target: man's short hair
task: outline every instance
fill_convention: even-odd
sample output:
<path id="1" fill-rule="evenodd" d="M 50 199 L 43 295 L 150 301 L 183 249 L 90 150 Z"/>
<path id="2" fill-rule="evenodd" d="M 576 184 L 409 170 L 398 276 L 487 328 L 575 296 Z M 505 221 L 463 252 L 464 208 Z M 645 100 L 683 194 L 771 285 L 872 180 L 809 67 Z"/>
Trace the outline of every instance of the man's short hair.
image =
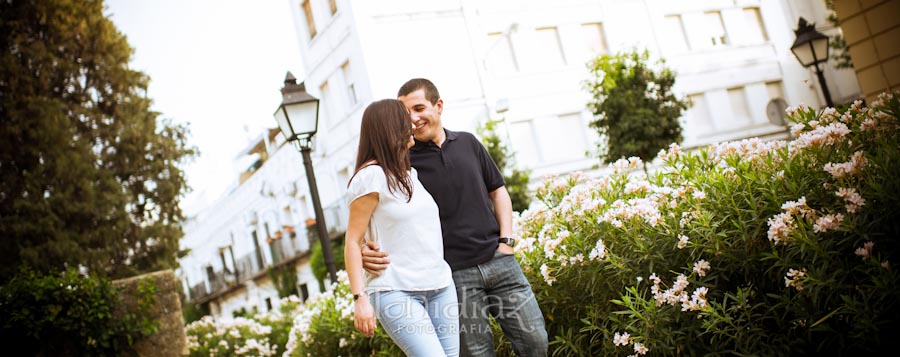
<path id="1" fill-rule="evenodd" d="M 398 92 L 398 97 L 405 96 L 423 88 L 426 99 L 430 101 L 433 106 L 440 99 L 440 95 L 435 85 L 430 80 L 422 78 L 414 78 L 403 84 Z"/>

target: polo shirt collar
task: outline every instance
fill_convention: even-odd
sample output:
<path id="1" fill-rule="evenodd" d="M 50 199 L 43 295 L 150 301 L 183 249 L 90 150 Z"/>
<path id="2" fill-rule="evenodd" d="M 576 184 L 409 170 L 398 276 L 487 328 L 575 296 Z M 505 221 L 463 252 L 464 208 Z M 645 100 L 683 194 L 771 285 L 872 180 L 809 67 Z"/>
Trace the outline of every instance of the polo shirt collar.
<path id="1" fill-rule="evenodd" d="M 410 150 L 416 151 L 424 149 L 430 146 L 437 147 L 432 141 L 427 142 L 423 142 L 415 139 L 415 145 Z M 455 141 L 458 137 L 458 133 L 454 131 L 451 131 L 443 127 L 445 134 L 445 141 Z"/>

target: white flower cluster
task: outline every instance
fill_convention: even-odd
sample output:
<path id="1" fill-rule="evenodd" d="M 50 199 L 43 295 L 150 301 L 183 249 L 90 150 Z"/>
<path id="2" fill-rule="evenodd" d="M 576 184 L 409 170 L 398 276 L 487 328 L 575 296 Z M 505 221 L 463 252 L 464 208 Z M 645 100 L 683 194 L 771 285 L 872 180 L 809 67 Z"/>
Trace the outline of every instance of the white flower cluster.
<path id="1" fill-rule="evenodd" d="M 839 197 L 843 198 L 846 204 L 845 209 L 850 213 L 856 213 L 859 209 L 865 205 L 865 201 L 857 191 L 855 188 L 839 188 L 835 194 Z"/>
<path id="2" fill-rule="evenodd" d="M 874 242 L 869 241 L 865 243 L 864 243 L 863 247 L 857 248 L 854 253 L 858 256 L 862 257 L 865 260 L 871 258 L 873 250 L 874 244 Z"/>
<path id="3" fill-rule="evenodd" d="M 697 311 L 705 309 L 708 307 L 706 296 L 709 288 L 703 287 L 699 287 L 689 296 L 686 290 L 689 284 L 687 277 L 683 274 L 679 274 L 670 288 L 664 291 L 660 289 L 661 280 L 654 272 L 648 279 L 652 282 L 651 293 L 653 294 L 657 307 L 666 304 L 674 306 L 681 304 L 683 311 Z M 709 269 L 709 264 L 702 260 L 694 264 L 694 271 L 702 271 L 704 276 Z"/>
<path id="4" fill-rule="evenodd" d="M 836 179 L 840 179 L 849 176 L 857 175 L 867 165 L 867 161 L 862 151 L 858 151 L 853 154 L 848 162 L 840 163 L 828 163 L 824 166 L 824 170 L 830 174 Z"/>
<path id="5" fill-rule="evenodd" d="M 208 348 L 210 354 L 217 355 L 232 351 L 236 355 L 271 356 L 276 353 L 277 346 L 269 343 L 267 335 L 271 333 L 271 327 L 261 324 L 254 320 L 241 317 L 217 320 L 210 316 L 205 316 L 199 320 L 193 322 L 184 328 L 187 336 L 188 348 L 192 351 L 197 351 Z M 234 341 L 233 345 L 228 341 Z"/>
<path id="6" fill-rule="evenodd" d="M 640 342 L 635 342 L 631 339 L 630 334 L 626 332 L 621 334 L 618 332 L 616 332 L 613 337 L 613 342 L 615 346 L 625 346 L 629 344 L 633 344 L 633 348 L 635 355 L 643 355 L 648 353 L 649 349 Z"/>
<path id="7" fill-rule="evenodd" d="M 806 269 L 796 269 L 790 268 L 785 277 L 784 278 L 785 283 L 785 287 L 793 287 L 799 292 L 803 290 L 802 282 L 801 278 L 805 277 L 807 272 Z"/>

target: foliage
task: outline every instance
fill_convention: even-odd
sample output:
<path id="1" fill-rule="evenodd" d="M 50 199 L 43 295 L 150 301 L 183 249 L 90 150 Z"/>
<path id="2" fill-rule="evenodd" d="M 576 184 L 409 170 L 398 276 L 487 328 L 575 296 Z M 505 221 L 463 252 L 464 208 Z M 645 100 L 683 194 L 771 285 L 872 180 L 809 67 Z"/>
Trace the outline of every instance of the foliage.
<path id="1" fill-rule="evenodd" d="M 158 327 L 148 313 L 156 303 L 156 288 L 150 279 L 140 282 L 138 288 L 138 311 L 118 316 L 114 314 L 117 305 L 122 303 L 121 291 L 112 285 L 110 280 L 95 275 L 83 276 L 72 270 L 43 276 L 31 270 L 22 270 L 0 288 L 0 343 L 16 349 L 18 355 L 116 355 L 133 352 L 131 345 L 141 338 L 156 332 Z"/>
<path id="2" fill-rule="evenodd" d="M 254 320 L 242 317 L 218 321 L 209 316 L 205 317 L 186 326 L 187 341 L 191 356 L 237 356 L 241 355 L 262 356 L 274 356 L 278 348 L 270 343 L 268 336 L 272 331 L 271 327 L 262 324 Z"/>
<path id="3" fill-rule="evenodd" d="M 658 151 L 682 140 L 680 118 L 682 112 L 690 106 L 689 102 L 678 98 L 671 92 L 675 82 L 675 73 L 664 67 L 664 61 L 660 60 L 654 64 L 649 64 L 649 52 L 633 50 L 628 53 L 621 53 L 614 55 L 601 55 L 588 63 L 590 78 L 584 82 L 591 97 L 588 106 L 595 118 L 590 124 L 605 139 L 606 143 L 598 143 L 599 156 L 608 164 L 622 158 L 637 157 L 646 162 L 653 158 Z"/>
<path id="4" fill-rule="evenodd" d="M 501 122 L 496 120 L 489 120 L 477 129 L 478 133 L 484 146 L 502 174 L 505 182 L 505 186 L 510 196 L 512 203 L 513 211 L 520 212 L 528 208 L 532 200 L 531 194 L 528 185 L 530 178 L 530 170 L 522 170 L 515 167 L 515 154 L 508 146 L 504 144 L 497 132 L 496 133 L 497 125 Z"/>
<path id="5" fill-rule="evenodd" d="M 277 309 L 266 313 L 257 315 L 255 318 L 260 324 L 271 327 L 271 331 L 267 336 L 272 345 L 276 348 L 275 356 L 283 356 L 289 339 L 290 333 L 294 323 L 294 319 L 303 307 L 303 302 L 295 294 L 281 299 Z"/>
<path id="6" fill-rule="evenodd" d="M 835 61 L 834 67 L 838 69 L 853 68 L 852 58 L 849 53 L 849 48 L 844 37 L 841 33 L 836 33 L 838 34 L 831 35 L 829 41 L 829 46 L 831 50 L 830 59 Z M 836 28 L 840 28 L 840 22 L 834 8 L 834 0 L 824 0 L 829 13 L 827 19 L 830 24 Z"/>
<path id="7" fill-rule="evenodd" d="M 354 305 L 350 291 L 347 275 L 345 271 L 339 271 L 339 282 L 330 285 L 330 290 L 309 299 L 294 320 L 287 345 L 285 356 L 335 356 L 339 355 L 360 356 L 366 355 L 389 356 L 403 355 L 401 351 L 379 325 L 376 329 L 375 337 L 366 337 L 357 332 L 354 327 L 353 312 Z"/>
<path id="8" fill-rule="evenodd" d="M 311 250 L 310 265 L 314 276 L 319 283 L 320 287 L 320 290 L 325 290 L 325 282 L 327 278 L 329 280 L 327 268 L 325 265 L 324 257 L 320 241 L 316 240 L 312 244 Z M 335 269 L 339 271 L 345 269 L 344 256 L 343 252 L 344 248 L 343 235 L 336 239 L 331 239 L 332 249 L 332 255 L 335 260 Z"/>
<path id="9" fill-rule="evenodd" d="M 280 298 L 285 298 L 296 294 L 298 278 L 296 268 L 292 265 L 287 265 L 277 268 L 268 269 L 267 274 L 272 281 L 278 292 Z"/>
<path id="10" fill-rule="evenodd" d="M 179 254 L 178 239 L 183 235 L 180 223 L 183 218 L 177 199 L 186 191 L 185 177 L 178 165 L 194 155 L 194 150 L 186 146 L 187 128 L 158 118 L 159 114 L 150 109 L 151 99 L 147 97 L 148 76 L 127 67 L 132 51 L 125 38 L 103 14 L 102 0 L 1 1 L 0 3 L 0 109 L 0 223 L 0 283 L 9 280 L 21 264 L 43 272 L 83 266 L 96 273 L 116 277 L 134 276 L 138 273 L 176 267 Z"/>
<path id="11" fill-rule="evenodd" d="M 577 174 L 546 181 L 536 194 L 543 205 L 525 212 L 515 221 L 523 242 L 517 246 L 517 255 L 544 312 L 554 356 L 643 354 L 664 355 L 798 355 L 871 352 L 896 348 L 900 307 L 900 277 L 892 263 L 897 261 L 900 226 L 900 125 L 900 98 L 884 94 L 867 110 L 858 101 L 848 108 L 816 111 L 803 106 L 787 110 L 794 123 L 793 140 L 764 142 L 752 139 L 715 145 L 690 153 L 681 153 L 676 144 L 658 154 L 664 165 L 650 176 L 634 170 L 642 164 L 638 158 L 614 162 L 609 175 L 593 179 Z"/>
<path id="12" fill-rule="evenodd" d="M 210 315 L 209 307 L 208 303 L 199 304 L 195 304 L 188 302 L 184 299 L 182 299 L 183 305 L 182 313 L 185 323 L 188 324 L 192 322 L 200 320 L 204 316 Z"/>

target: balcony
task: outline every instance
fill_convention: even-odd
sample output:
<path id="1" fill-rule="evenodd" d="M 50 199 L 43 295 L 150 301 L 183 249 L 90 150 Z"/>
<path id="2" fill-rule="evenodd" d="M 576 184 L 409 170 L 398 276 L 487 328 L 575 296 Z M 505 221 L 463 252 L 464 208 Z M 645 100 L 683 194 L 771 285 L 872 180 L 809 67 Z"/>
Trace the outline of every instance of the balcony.
<path id="1" fill-rule="evenodd" d="M 190 288 L 190 300 L 195 303 L 201 303 L 216 299 L 225 293 L 242 286 L 246 281 L 264 276 L 268 269 L 281 264 L 287 264 L 309 252 L 309 245 L 300 239 L 301 235 L 292 237 L 288 234 L 284 234 L 278 239 L 267 240 L 268 244 L 263 244 L 260 248 L 269 250 L 271 261 L 264 255 L 264 264 L 259 264 L 256 251 L 252 251 L 236 259 L 234 263 L 236 268 L 234 272 L 220 271 L 207 271 L 207 282 L 202 282 Z"/>

